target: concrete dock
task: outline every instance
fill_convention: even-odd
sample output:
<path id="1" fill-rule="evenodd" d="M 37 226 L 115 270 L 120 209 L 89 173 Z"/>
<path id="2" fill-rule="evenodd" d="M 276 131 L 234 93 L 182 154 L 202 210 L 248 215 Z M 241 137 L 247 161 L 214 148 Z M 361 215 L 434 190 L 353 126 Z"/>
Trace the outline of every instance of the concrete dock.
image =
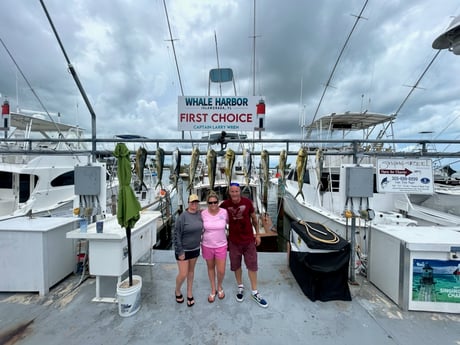
<path id="1" fill-rule="evenodd" d="M 174 290 L 177 267 L 172 250 L 153 250 L 152 255 L 153 265 L 134 265 L 133 273 L 142 276 L 141 308 L 134 316 L 120 317 L 117 303 L 102 303 L 92 302 L 95 292 L 95 279 L 91 276 L 79 284 L 80 276 L 72 275 L 52 288 L 48 295 L 41 297 L 36 293 L 0 293 L 0 345 L 76 344 L 131 344 L 290 344 L 353 345 L 358 344 L 371 345 L 460 345 L 460 314 L 403 311 L 364 278 L 357 276 L 358 285 L 350 285 L 352 301 L 311 302 L 303 293 L 288 267 L 286 253 L 259 253 L 259 290 L 269 303 L 269 307 L 264 309 L 248 298 L 249 283 L 245 270 L 246 299 L 240 303 L 235 300 L 236 285 L 233 273 L 227 269 L 224 285 L 226 297 L 209 304 L 206 299 L 210 291 L 205 261 L 200 257 L 196 268 L 194 288 L 195 306 L 175 303 Z M 116 280 L 104 282 L 104 293 L 116 296 Z M 184 286 L 182 291 L 185 296 L 186 290 Z"/>

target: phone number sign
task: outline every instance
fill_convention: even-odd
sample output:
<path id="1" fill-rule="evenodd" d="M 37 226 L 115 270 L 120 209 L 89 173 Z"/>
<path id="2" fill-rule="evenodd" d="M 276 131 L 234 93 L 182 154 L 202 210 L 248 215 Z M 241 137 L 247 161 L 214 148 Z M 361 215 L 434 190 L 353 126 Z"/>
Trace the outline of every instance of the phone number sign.
<path id="1" fill-rule="evenodd" d="M 432 161 L 429 159 L 377 159 L 377 191 L 379 192 L 421 194 L 434 194 L 433 174 Z"/>

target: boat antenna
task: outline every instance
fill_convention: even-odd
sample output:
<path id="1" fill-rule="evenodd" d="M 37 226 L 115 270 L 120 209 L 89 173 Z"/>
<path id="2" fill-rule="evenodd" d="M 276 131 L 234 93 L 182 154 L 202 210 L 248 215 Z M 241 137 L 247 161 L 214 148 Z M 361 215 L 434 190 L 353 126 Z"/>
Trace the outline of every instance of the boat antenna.
<path id="1" fill-rule="evenodd" d="M 85 92 L 83 87 L 75 70 L 69 59 L 61 41 L 50 16 L 45 5 L 43 0 L 40 0 L 40 2 L 49 22 L 52 29 L 55 35 L 59 45 L 63 53 L 68 65 L 69 70 L 73 77 L 89 111 L 91 115 L 92 123 L 91 121 L 92 133 L 92 150 L 91 148 L 92 161 L 95 162 L 96 160 L 96 115 Z"/>
<path id="2" fill-rule="evenodd" d="M 420 88 L 418 85 L 426 73 L 439 55 L 441 51 L 442 50 L 438 50 L 434 56 L 424 70 L 417 80 L 415 84 L 409 87 L 411 88 L 409 92 L 402 102 L 393 115 L 394 119 L 393 120 L 388 122 L 384 128 L 379 134 L 376 139 L 377 140 L 378 140 L 382 139 L 387 130 L 392 124 L 394 120 L 399 113 L 406 102 L 412 94 L 415 89 Z"/>
<path id="3" fill-rule="evenodd" d="M 255 60 L 256 54 L 256 10 L 256 0 L 254 0 L 253 3 L 253 8 L 254 6 L 253 12 L 254 10 L 253 23 L 253 37 L 252 35 L 253 41 L 253 96 L 255 96 L 255 89 L 256 69 L 256 64 Z"/>
<path id="4" fill-rule="evenodd" d="M 182 82 L 179 67 L 174 43 L 175 39 L 173 39 L 172 34 L 169 18 L 169 17 L 165 0 L 163 0 L 163 3 L 167 22 L 170 39 L 168 41 L 172 42 L 171 43 L 172 48 L 175 61 L 176 68 L 178 76 L 179 83 L 181 91 L 181 95 L 184 96 L 184 94 Z M 182 139 L 184 139 L 184 131 L 181 132 Z"/>
<path id="5" fill-rule="evenodd" d="M 331 82 L 338 64 L 351 37 L 360 19 L 368 19 L 362 16 L 362 15 L 367 5 L 368 1 L 369 0 L 366 0 L 359 14 L 360 15 L 352 15 L 356 17 L 356 18 L 355 22 L 343 46 L 335 63 L 327 81 L 324 88 L 318 104 L 311 122 L 312 125 L 315 120 L 322 102 L 327 90 L 331 85 Z M 311 133 L 311 125 L 307 135 L 309 136 Z"/>
<path id="6" fill-rule="evenodd" d="M 35 90 L 32 86 L 27 78 L 7 47 L 3 40 L 0 37 L 0 43 L 1 43 L 15 65 L 17 69 L 27 84 L 32 93 L 35 97 L 44 111 L 47 115 L 56 128 L 56 129 L 60 136 L 62 136 L 62 134 L 59 128 L 56 124 L 54 120 L 51 116 L 47 109 L 38 95 Z M 17 88 L 18 88 L 16 83 L 16 91 L 18 94 Z M 18 95 L 17 98 L 19 98 Z M 16 107 L 19 108 L 19 106 Z"/>
<path id="7" fill-rule="evenodd" d="M 222 71 L 220 70 L 220 66 L 218 50 L 217 38 L 216 31 L 214 31 L 215 45 L 216 52 L 217 66 L 220 75 L 219 78 L 219 84 L 220 96 L 222 96 Z"/>
<path id="8" fill-rule="evenodd" d="M 174 43 L 175 39 L 173 39 L 171 29 L 167 8 L 165 0 L 163 0 L 164 8 L 167 21 L 168 28 L 170 37 L 169 41 L 171 42 L 173 53 L 175 61 L 176 68 L 178 76 L 180 88 L 181 90 L 181 95 L 184 96 L 183 86 L 182 83 L 179 67 Z"/>
<path id="9" fill-rule="evenodd" d="M 252 64 L 252 68 L 253 76 L 252 74 L 253 84 L 252 96 L 256 96 L 256 89 L 255 91 L 256 85 L 256 38 L 258 37 L 256 34 L 256 0 L 253 0 L 253 14 L 254 12 L 253 19 L 253 34 L 251 37 L 253 40 L 253 45 Z M 259 140 L 261 140 L 261 136 L 262 132 L 263 131 L 259 130 Z M 254 140 L 254 136 L 253 134 L 253 138 Z"/>
<path id="10" fill-rule="evenodd" d="M 302 105 L 303 99 L 303 76 L 301 76 L 300 85 L 300 100 L 299 105 L 300 103 L 299 116 L 299 124 L 301 137 L 303 137 L 304 133 L 304 113 L 305 107 L 306 106 Z"/>
<path id="11" fill-rule="evenodd" d="M 426 73 L 439 55 L 441 51 L 442 50 L 438 50 L 423 72 L 417 80 L 415 84 L 411 86 L 410 85 L 411 89 L 408 94 L 395 112 L 393 116 L 397 116 L 402 108 L 405 104 L 408 99 L 416 88 L 420 88 L 418 86 L 420 82 Z"/>

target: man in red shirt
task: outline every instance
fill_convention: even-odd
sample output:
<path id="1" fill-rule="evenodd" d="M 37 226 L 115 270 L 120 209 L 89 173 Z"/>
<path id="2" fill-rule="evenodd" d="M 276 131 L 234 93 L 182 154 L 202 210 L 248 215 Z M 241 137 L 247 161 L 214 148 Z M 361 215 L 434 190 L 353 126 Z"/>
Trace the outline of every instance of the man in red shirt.
<path id="1" fill-rule="evenodd" d="M 228 243 L 230 263 L 231 270 L 234 271 L 236 280 L 238 285 L 238 290 L 236 296 L 237 301 L 242 302 L 244 299 L 244 287 L 242 277 L 242 259 L 244 256 L 244 261 L 247 269 L 252 291 L 251 296 L 254 301 L 260 306 L 265 308 L 268 307 L 268 303 L 260 294 L 257 289 L 257 275 L 258 267 L 256 246 L 260 245 L 261 240 L 259 234 L 259 224 L 252 201 L 244 196 L 242 198 L 239 183 L 231 183 L 229 189 L 230 198 L 222 202 L 221 207 L 227 209 L 229 218 L 229 232 Z M 253 227 L 256 230 L 254 235 Z"/>

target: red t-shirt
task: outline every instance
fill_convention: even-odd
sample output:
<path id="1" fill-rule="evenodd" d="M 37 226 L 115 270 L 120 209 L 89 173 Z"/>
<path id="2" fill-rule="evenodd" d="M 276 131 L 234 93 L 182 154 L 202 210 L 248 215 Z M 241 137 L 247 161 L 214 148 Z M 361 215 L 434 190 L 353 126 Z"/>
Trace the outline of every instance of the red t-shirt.
<path id="1" fill-rule="evenodd" d="M 251 219 L 251 214 L 255 212 L 253 204 L 251 200 L 242 196 L 240 202 L 237 204 L 233 203 L 232 200 L 228 199 L 223 201 L 220 206 L 222 208 L 227 209 L 229 218 L 229 239 L 232 243 L 239 244 L 246 244 L 254 241 L 254 237 L 252 224 Z"/>

